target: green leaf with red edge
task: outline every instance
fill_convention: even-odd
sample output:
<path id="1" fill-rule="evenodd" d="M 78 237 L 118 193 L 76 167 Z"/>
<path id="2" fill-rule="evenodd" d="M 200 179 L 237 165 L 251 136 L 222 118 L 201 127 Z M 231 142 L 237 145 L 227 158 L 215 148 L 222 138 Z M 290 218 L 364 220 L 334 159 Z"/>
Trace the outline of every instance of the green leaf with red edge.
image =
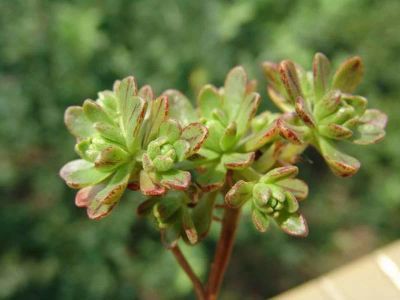
<path id="1" fill-rule="evenodd" d="M 341 94 L 339 91 L 336 90 L 329 92 L 322 97 L 319 102 L 318 101 L 314 107 L 314 115 L 316 119 L 320 120 L 332 114 L 339 109 L 339 108 L 342 103 L 341 98 Z"/>
<path id="2" fill-rule="evenodd" d="M 200 90 L 198 98 L 198 104 L 201 116 L 210 119 L 213 117 L 213 111 L 217 109 L 223 110 L 223 98 L 215 87 L 211 85 L 206 85 Z"/>
<path id="3" fill-rule="evenodd" d="M 184 125 L 186 125 L 197 120 L 197 116 L 196 112 L 191 103 L 182 93 L 176 90 L 167 90 L 162 94 L 168 96 L 169 108 L 169 117 L 170 117 L 179 121 Z"/>
<path id="4" fill-rule="evenodd" d="M 167 121 L 164 121 L 159 129 L 158 136 L 162 137 L 166 137 L 169 143 L 173 143 L 179 139 L 182 133 L 182 130 L 180 125 L 176 120 L 172 119 L 168 119 Z"/>
<path id="5" fill-rule="evenodd" d="M 242 180 L 240 180 L 232 186 L 230 190 L 226 193 L 225 198 L 225 203 L 230 207 L 234 208 L 238 208 L 242 206 L 245 202 L 251 199 L 253 190 L 254 184 L 250 182 L 246 182 Z"/>
<path id="6" fill-rule="evenodd" d="M 117 100 L 115 94 L 111 91 L 107 90 L 98 93 L 98 98 L 96 101 L 102 108 L 110 117 L 112 119 L 116 118 L 117 116 Z"/>
<path id="7" fill-rule="evenodd" d="M 272 62 L 267 61 L 262 63 L 262 67 L 264 75 L 268 81 L 269 86 L 272 88 L 284 98 L 286 98 L 284 96 L 286 93 L 285 88 L 281 80 L 279 68 L 279 64 Z"/>
<path id="8" fill-rule="evenodd" d="M 330 73 L 331 73 L 329 60 L 324 54 L 320 53 L 316 53 L 313 60 L 313 78 L 314 92 L 318 101 L 327 91 L 329 87 L 330 82 Z"/>
<path id="9" fill-rule="evenodd" d="M 243 150 L 247 152 L 256 150 L 268 143 L 274 141 L 279 134 L 279 129 L 275 120 L 274 120 L 263 129 L 251 136 L 246 141 L 243 145 Z"/>
<path id="10" fill-rule="evenodd" d="M 333 89 L 338 89 L 343 92 L 348 93 L 352 93 L 360 83 L 362 79 L 364 71 L 363 64 L 361 58 L 356 56 L 345 61 L 341 65 L 337 70 L 334 76 L 332 85 Z"/>
<path id="11" fill-rule="evenodd" d="M 296 236 L 299 237 L 306 237 L 308 234 L 308 226 L 306 221 L 303 215 L 298 213 L 283 213 L 283 211 L 277 219 L 276 217 L 276 221 L 283 231 L 290 235 Z"/>
<path id="12" fill-rule="evenodd" d="M 268 183 L 272 183 L 288 178 L 292 178 L 298 175 L 298 167 L 289 165 L 290 166 L 285 166 L 273 169 L 260 178 L 260 182 Z"/>
<path id="13" fill-rule="evenodd" d="M 387 115 L 378 110 L 374 109 L 368 109 L 364 114 L 359 120 L 355 137 L 354 138 L 354 143 L 363 145 L 376 143 L 381 141 L 384 137 L 386 133 L 385 134 L 385 129 L 387 122 Z"/>
<path id="14" fill-rule="evenodd" d="M 199 123 L 191 123 L 185 127 L 182 131 L 181 139 L 182 139 L 188 142 L 190 146 L 190 148 L 187 154 L 186 153 L 187 157 L 188 157 L 199 151 L 199 150 L 207 138 L 208 134 L 208 130 L 206 127 Z"/>
<path id="15" fill-rule="evenodd" d="M 223 155 L 221 160 L 224 165 L 227 169 L 238 170 L 246 168 L 252 164 L 254 160 L 255 156 L 255 152 L 251 152 L 249 153 L 231 153 L 225 154 Z"/>
<path id="16" fill-rule="evenodd" d="M 89 193 L 90 197 L 88 201 L 87 209 L 87 213 L 90 219 L 100 219 L 108 215 L 120 199 L 124 192 L 128 183 L 131 167 L 128 165 L 124 165 L 119 168 L 110 179 L 110 180 L 102 184 L 103 188 L 100 189 L 95 187 L 94 186 L 93 190 L 99 190 L 95 193 Z"/>
<path id="17" fill-rule="evenodd" d="M 109 171 L 114 169 L 121 164 L 127 161 L 128 157 L 128 153 L 121 148 L 115 145 L 111 145 L 100 152 L 94 163 L 95 163 L 96 168 L 100 170 Z"/>
<path id="18" fill-rule="evenodd" d="M 140 173 L 140 181 L 139 183 L 141 192 L 145 195 L 152 196 L 157 196 L 165 194 L 166 190 L 165 188 L 153 182 L 150 175 L 145 171 L 143 169 Z"/>
<path id="19" fill-rule="evenodd" d="M 126 139 L 127 146 L 130 151 L 134 151 L 139 145 L 140 147 L 140 142 L 137 138 L 140 132 L 141 126 L 145 115 L 147 104 L 145 100 L 137 96 L 137 91 L 136 84 L 134 78 L 130 76 L 126 78 L 121 81 L 117 81 L 114 87 L 114 91 L 117 97 L 118 110 L 121 116 L 124 135 Z"/>
<path id="20" fill-rule="evenodd" d="M 311 112 L 307 104 L 304 99 L 300 96 L 296 98 L 295 103 L 295 108 L 296 112 L 299 117 L 303 122 L 306 126 L 313 128 L 315 127 L 315 121 L 314 117 Z"/>
<path id="21" fill-rule="evenodd" d="M 148 117 L 146 120 L 146 130 L 145 135 L 143 139 L 143 145 L 146 145 L 157 137 L 161 126 L 166 122 L 168 115 L 168 108 L 169 110 L 167 96 L 162 96 L 156 99 L 152 99 L 147 103 L 149 104 L 148 111 Z"/>
<path id="22" fill-rule="evenodd" d="M 309 190 L 307 185 L 303 180 L 295 178 L 287 178 L 275 183 L 278 186 L 291 193 L 295 196 L 297 200 L 301 200 L 305 199 L 308 195 Z"/>
<path id="23" fill-rule="evenodd" d="M 302 136 L 303 133 L 300 131 L 294 126 L 289 124 L 281 118 L 280 118 L 276 121 L 276 125 L 279 130 L 279 134 L 285 139 L 294 144 L 299 145 L 303 143 Z"/>
<path id="24" fill-rule="evenodd" d="M 260 103 L 260 95 L 257 93 L 252 93 L 245 95 L 245 96 L 241 104 L 235 121 L 236 121 L 237 127 L 237 133 L 240 137 L 244 135 L 248 129 L 250 125 L 251 120 L 253 119 Z"/>
<path id="25" fill-rule="evenodd" d="M 96 102 L 92 100 L 89 99 L 84 101 L 82 108 L 84 113 L 88 120 L 89 120 L 93 123 L 97 123 L 98 122 L 114 125 L 114 122 L 108 115 L 100 105 Z"/>
<path id="26" fill-rule="evenodd" d="M 318 128 L 318 132 L 323 136 L 327 137 L 331 139 L 338 139 L 336 140 L 346 139 L 350 138 L 353 134 L 352 130 L 349 129 L 344 126 L 338 124 L 332 123 L 331 123 L 327 125 L 320 125 Z"/>
<path id="27" fill-rule="evenodd" d="M 121 145 L 125 145 L 125 139 L 121 132 L 119 128 L 110 124 L 98 122 L 94 124 L 94 127 L 100 134 L 103 138 L 119 144 Z"/>
<path id="28" fill-rule="evenodd" d="M 101 171 L 96 168 L 94 164 L 85 160 L 80 159 L 69 162 L 61 168 L 59 175 L 65 181 L 68 186 L 75 189 L 79 189 L 88 186 L 96 184 L 102 181 L 111 175 L 110 173 Z"/>
<path id="29" fill-rule="evenodd" d="M 150 103 L 154 98 L 154 93 L 150 85 L 146 85 L 142 87 L 141 87 L 138 92 L 138 96 L 139 96 L 147 102 Z M 160 98 L 162 98 L 161 96 Z"/>
<path id="30" fill-rule="evenodd" d="M 355 158 L 343 153 L 338 150 L 333 146 L 326 140 L 323 138 L 319 138 L 319 148 L 325 160 L 332 171 L 336 175 L 342 177 L 348 177 L 353 175 L 357 172 L 360 167 L 360 162 Z"/>
<path id="31" fill-rule="evenodd" d="M 224 88 L 224 104 L 225 108 L 228 113 L 230 121 L 235 119 L 239 112 L 239 109 L 244 99 L 246 92 L 247 79 L 247 75 L 243 67 L 239 66 L 232 69 L 228 74 L 225 81 Z"/>
<path id="32" fill-rule="evenodd" d="M 196 171 L 196 182 L 199 184 L 203 191 L 207 192 L 215 190 L 221 188 L 225 182 L 225 179 L 227 170 L 222 163 L 218 163 L 214 164 L 210 164 L 201 169 Z"/>
<path id="33" fill-rule="evenodd" d="M 190 183 L 191 179 L 191 175 L 189 172 L 180 170 L 171 170 L 160 174 L 160 184 L 168 189 L 183 190 L 187 189 Z"/>
<path id="34" fill-rule="evenodd" d="M 302 96 L 302 92 L 299 78 L 297 69 L 295 65 L 292 61 L 286 60 L 285 60 L 280 63 L 279 70 L 281 75 L 281 79 L 285 87 L 288 97 L 293 104 L 295 100 L 298 96 Z"/>
<path id="35" fill-rule="evenodd" d="M 193 245 L 193 244 L 197 243 L 199 237 L 194 223 L 191 215 L 188 208 L 184 207 L 182 211 L 182 228 L 189 243 Z"/>
<path id="36" fill-rule="evenodd" d="M 64 121 L 68 129 L 72 135 L 81 140 L 87 138 L 91 136 L 95 133 L 92 122 L 86 117 L 81 106 L 72 106 L 67 108 L 64 115 Z"/>
<path id="37" fill-rule="evenodd" d="M 270 224 L 269 217 L 263 213 L 259 210 L 255 208 L 252 211 L 251 218 L 254 225 L 256 229 L 260 232 L 266 232 Z"/>

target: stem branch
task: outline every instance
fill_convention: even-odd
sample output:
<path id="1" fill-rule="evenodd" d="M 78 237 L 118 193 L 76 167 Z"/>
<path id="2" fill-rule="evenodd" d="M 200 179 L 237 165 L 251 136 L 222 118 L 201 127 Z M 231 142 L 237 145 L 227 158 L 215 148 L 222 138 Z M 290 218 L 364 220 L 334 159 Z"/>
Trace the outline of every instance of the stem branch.
<path id="1" fill-rule="evenodd" d="M 220 237 L 218 242 L 217 247 L 212 265 L 207 285 L 207 300 L 216 300 L 222 283 L 223 278 L 229 262 L 233 248 L 238 222 L 240 214 L 240 209 L 225 208 Z"/>
<path id="2" fill-rule="evenodd" d="M 172 246 L 171 251 L 175 257 L 179 264 L 185 272 L 191 281 L 194 287 L 195 292 L 198 300 L 205 300 L 206 298 L 205 291 L 202 284 L 200 280 L 194 272 L 193 270 L 184 256 L 180 249 L 178 245 L 177 245 L 173 247 Z"/>

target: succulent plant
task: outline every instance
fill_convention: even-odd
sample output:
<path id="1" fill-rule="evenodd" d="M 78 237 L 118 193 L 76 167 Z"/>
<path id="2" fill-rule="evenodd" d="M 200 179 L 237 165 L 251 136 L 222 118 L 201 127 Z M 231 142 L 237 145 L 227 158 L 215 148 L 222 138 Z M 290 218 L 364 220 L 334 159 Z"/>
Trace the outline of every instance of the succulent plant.
<path id="1" fill-rule="evenodd" d="M 336 145 L 338 141 L 348 141 L 356 144 L 365 145 L 379 142 L 384 138 L 387 119 L 386 115 L 376 109 L 367 109 L 367 99 L 361 96 L 352 94 L 361 81 L 363 74 L 363 65 L 360 57 L 353 57 L 347 60 L 337 69 L 335 73 L 331 72 L 330 62 L 323 54 L 317 53 L 314 58 L 312 72 L 307 72 L 289 60 L 282 61 L 279 65 L 267 62 L 262 65 L 269 81 L 268 94 L 276 105 L 285 112 L 278 124 L 281 135 L 294 144 L 310 143 L 320 152 L 331 169 L 336 175 L 344 177 L 354 175 L 360 167 L 360 161 L 340 151 Z"/>
<path id="2" fill-rule="evenodd" d="M 248 202 L 251 202 L 251 214 L 253 223 L 257 230 L 261 232 L 265 232 L 269 225 L 271 219 L 277 222 L 282 229 L 289 234 L 299 236 L 306 236 L 308 233 L 308 228 L 304 217 L 298 213 L 299 205 L 298 201 L 306 198 L 308 194 L 308 187 L 304 182 L 294 177 L 298 174 L 298 168 L 295 166 L 286 166 L 273 169 L 261 177 L 255 182 L 238 181 L 228 192 L 225 197 L 225 202 L 231 207 L 238 208 Z"/>
<path id="3" fill-rule="evenodd" d="M 349 58 L 333 74 L 330 69 L 330 63 L 324 55 L 316 53 L 312 72 L 307 72 L 288 59 L 278 64 L 267 62 L 262 65 L 268 81 L 268 95 L 283 113 L 262 112 L 256 115 L 260 100 L 255 81 L 249 81 L 243 67 L 236 67 L 228 73 L 223 88 L 206 85 L 201 89 L 197 99 L 197 110 L 180 91 L 168 90 L 156 99 L 149 85 L 138 90 L 134 77 L 128 77 L 115 83 L 113 90 L 100 92 L 97 101 L 86 100 L 83 105 L 68 108 L 65 114 L 65 122 L 69 130 L 76 138 L 75 150 L 81 159 L 68 162 L 59 173 L 69 186 L 78 190 L 75 200 L 77 206 L 86 207 L 89 218 L 98 219 L 105 217 L 117 203 L 127 188 L 141 193 L 147 197 L 137 208 L 138 215 L 149 217 L 160 231 L 163 243 L 175 256 L 192 281 L 199 299 L 216 299 L 231 251 L 242 206 L 250 206 L 250 216 L 257 230 L 265 232 L 271 222 L 276 223 L 285 233 L 303 238 L 309 233 L 305 218 L 299 211 L 299 204 L 308 194 L 307 184 L 296 177 L 299 171 L 295 165 L 302 152 L 310 145 L 319 151 L 335 175 L 346 177 L 355 174 L 360 166 L 360 161 L 338 150 L 339 142 L 344 141 L 365 145 L 379 142 L 385 135 L 386 115 L 375 109 L 367 109 L 367 100 L 361 96 L 352 94 L 362 78 L 363 68 L 360 57 Z M 193 246 L 206 237 L 213 222 L 222 222 L 221 232 L 207 285 L 203 285 L 193 272 L 179 249 L 179 239 Z M 223 209 L 223 220 L 215 216 L 217 209 Z"/>
<path id="4" fill-rule="evenodd" d="M 82 107 L 78 106 L 69 107 L 65 114 L 65 122 L 69 130 L 77 139 L 75 150 L 81 158 L 68 163 L 61 169 L 60 174 L 69 186 L 79 190 L 76 196 L 76 205 L 80 207 L 87 207 L 88 217 L 98 219 L 106 216 L 117 203 L 128 186 L 134 189 L 140 189 L 144 195 L 162 195 L 169 189 L 185 189 L 189 186 L 191 178 L 190 173 L 176 168 L 177 163 L 196 153 L 205 139 L 208 132 L 205 127 L 198 123 L 189 124 L 182 129 L 180 125 L 168 116 L 168 99 L 164 95 L 153 100 L 153 92 L 149 86 L 145 86 L 138 91 L 136 83 L 133 77 L 129 77 L 115 83 L 112 91 L 100 92 L 97 101 L 86 100 Z"/>

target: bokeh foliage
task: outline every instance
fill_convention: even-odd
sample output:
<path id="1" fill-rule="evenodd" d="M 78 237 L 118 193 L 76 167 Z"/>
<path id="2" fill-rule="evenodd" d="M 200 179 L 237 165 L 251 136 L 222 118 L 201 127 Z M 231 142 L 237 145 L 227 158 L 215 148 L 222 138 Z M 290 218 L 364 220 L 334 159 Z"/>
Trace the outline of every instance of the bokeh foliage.
<path id="1" fill-rule="evenodd" d="M 240 1 L 104 0 L 100 1 L 34 0 L 2 0 L 0 4 L 0 238 L 0 299 L 191 299 L 190 284 L 179 270 L 170 254 L 160 247 L 159 237 L 149 224 L 135 217 L 134 210 L 139 201 L 128 193 L 112 215 L 99 223 L 88 220 L 84 212 L 74 207 L 73 192 L 67 189 L 56 174 L 60 166 L 74 157 L 71 151 L 74 142 L 63 125 L 63 112 L 67 106 L 81 103 L 87 97 L 95 98 L 96 91 L 108 88 L 115 79 L 134 74 L 140 85 L 150 83 L 158 93 L 172 86 L 192 96 L 207 81 L 220 86 L 226 72 L 235 65 L 241 64 L 264 86 L 260 65 L 263 60 L 293 59 L 303 65 L 310 65 L 313 53 L 318 51 L 324 52 L 337 63 L 346 56 L 359 54 L 367 67 L 365 77 L 359 92 L 368 97 L 372 107 L 377 107 L 389 115 L 386 141 L 368 148 L 349 147 L 363 163 L 360 172 L 349 181 L 333 177 L 325 165 L 313 151 L 306 152 L 300 165 L 301 175 L 310 185 L 310 195 L 303 207 L 310 226 L 310 236 L 304 240 L 287 237 L 275 229 L 261 236 L 245 220 L 241 225 L 235 250 L 221 299 L 263 299 L 311 278 L 398 237 L 400 205 L 399 105 L 400 89 L 400 37 L 399 0 L 339 0 L 284 1 L 264 0 Z M 197 270 L 203 273 L 216 240 L 210 238 L 200 247 L 185 249 Z M 262 105 L 271 107 L 264 92 Z M 218 227 L 212 226 L 212 237 L 217 237 Z"/>

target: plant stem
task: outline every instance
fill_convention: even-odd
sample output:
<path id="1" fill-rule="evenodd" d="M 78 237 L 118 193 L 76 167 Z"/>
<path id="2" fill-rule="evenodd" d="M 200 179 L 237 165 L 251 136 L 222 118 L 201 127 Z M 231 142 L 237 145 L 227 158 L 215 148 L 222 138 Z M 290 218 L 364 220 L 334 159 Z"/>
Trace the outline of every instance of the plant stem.
<path id="1" fill-rule="evenodd" d="M 197 296 L 198 300 L 205 300 L 206 296 L 205 291 L 202 284 L 200 280 L 194 272 L 193 270 L 184 256 L 180 249 L 178 245 L 177 245 L 173 247 L 172 246 L 171 251 L 175 257 L 179 264 L 185 272 L 191 281 L 194 287 L 195 292 Z"/>
<path id="2" fill-rule="evenodd" d="M 217 246 L 208 281 L 206 295 L 208 300 L 216 300 L 222 283 L 223 278 L 229 262 L 233 248 L 238 222 L 240 214 L 240 209 L 231 209 L 233 208 L 225 208 L 220 237 Z"/>

